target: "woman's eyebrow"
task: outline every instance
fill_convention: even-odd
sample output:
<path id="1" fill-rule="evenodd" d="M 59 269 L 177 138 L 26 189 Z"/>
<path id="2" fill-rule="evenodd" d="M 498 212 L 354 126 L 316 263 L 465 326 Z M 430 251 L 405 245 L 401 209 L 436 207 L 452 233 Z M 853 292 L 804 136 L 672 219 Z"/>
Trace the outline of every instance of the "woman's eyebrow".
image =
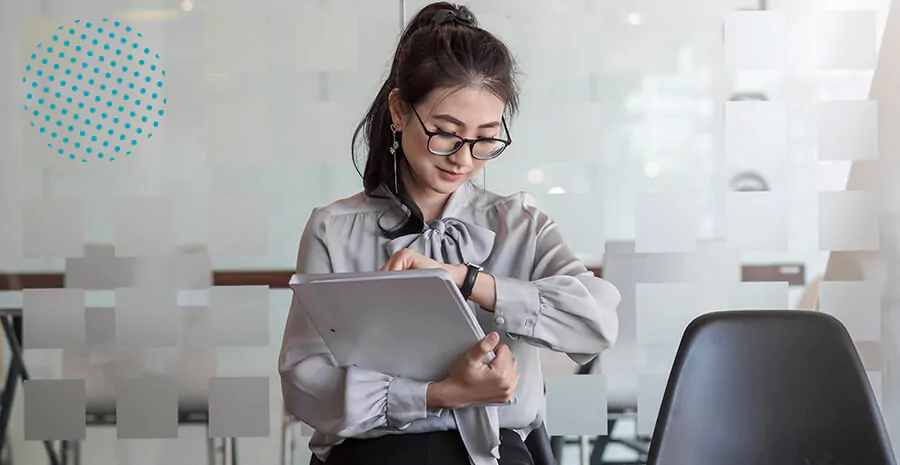
<path id="1" fill-rule="evenodd" d="M 439 114 L 433 116 L 434 119 L 438 119 L 443 120 L 462 127 L 466 127 L 466 124 L 451 115 L 445 114 Z M 486 123 L 478 126 L 478 129 L 485 129 L 496 128 L 500 126 L 500 122 L 496 121 Z"/>

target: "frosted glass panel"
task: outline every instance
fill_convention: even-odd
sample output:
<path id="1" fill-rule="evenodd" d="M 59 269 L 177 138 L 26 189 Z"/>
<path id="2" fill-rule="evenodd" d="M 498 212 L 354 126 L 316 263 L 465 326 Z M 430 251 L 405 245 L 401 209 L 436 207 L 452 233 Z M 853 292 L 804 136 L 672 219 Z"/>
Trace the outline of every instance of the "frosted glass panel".
<path id="1" fill-rule="evenodd" d="M 871 251 L 878 250 L 880 245 L 879 214 L 879 203 L 877 193 L 865 191 L 848 191 L 846 192 L 819 192 L 819 249 L 837 251 Z"/>
<path id="2" fill-rule="evenodd" d="M 759 309 L 782 310 L 790 308 L 789 299 L 789 286 L 787 282 L 746 282 L 732 287 L 729 296 L 729 309 Z"/>
<path id="3" fill-rule="evenodd" d="M 209 382 L 209 437 L 269 437 L 269 379 L 265 377 L 249 377 L 243 378 L 236 377 L 232 378 L 212 378 Z"/>
<path id="4" fill-rule="evenodd" d="M 179 327 L 178 310 L 176 304 L 176 294 L 174 290 L 154 288 L 127 288 L 116 290 L 116 312 L 115 316 L 116 342 L 117 347 L 124 348 L 176 347 L 178 343 Z"/>
<path id="5" fill-rule="evenodd" d="M 680 339 L 683 331 L 693 319 L 703 313 L 700 304 L 701 300 L 697 293 L 698 289 L 693 285 L 685 283 L 637 283 L 636 288 L 637 340 L 639 344 L 677 343 Z"/>
<path id="6" fill-rule="evenodd" d="M 84 305 L 85 295 L 83 290 L 77 289 L 37 289 L 23 291 L 23 347 L 27 349 L 83 349 L 85 344 L 85 310 Z"/>
<path id="7" fill-rule="evenodd" d="M 357 53 L 359 24 L 356 15 L 351 11 L 342 11 L 340 7 L 322 3 L 320 7 L 296 19 L 295 30 L 297 35 L 298 69 L 304 72 L 353 71 L 358 69 L 358 60 Z M 329 40 L 321 39 L 329 36 Z"/>
<path id="8" fill-rule="evenodd" d="M 820 284 L 819 295 L 819 302 L 820 310 L 833 316 L 842 322 L 855 341 L 881 341 L 881 300 L 877 286 L 870 282 L 836 281 L 825 281 Z"/>
<path id="9" fill-rule="evenodd" d="M 725 132 L 726 156 L 731 162 L 741 166 L 751 165 L 754 161 L 765 160 L 780 160 L 784 158 L 787 150 L 787 108 L 784 102 L 728 102 L 725 106 Z"/>
<path id="10" fill-rule="evenodd" d="M 267 286 L 236 286 L 234 287 L 213 287 L 210 292 L 210 327 L 212 335 L 216 344 L 222 346 L 234 345 L 239 346 L 264 346 L 269 344 L 269 290 Z"/>
<path id="11" fill-rule="evenodd" d="M 607 402 L 605 377 L 600 375 L 564 375 L 545 378 L 547 413 L 546 423 L 549 435 L 607 435 Z"/>
<path id="12" fill-rule="evenodd" d="M 138 438 L 142 439 L 153 438 L 178 438 L 178 384 L 176 379 L 167 377 L 144 377 L 133 379 L 123 379 L 118 382 L 116 395 L 117 435 L 119 439 Z"/>
<path id="13" fill-rule="evenodd" d="M 585 254 L 597 262 L 603 255 L 605 240 L 603 197 L 595 194 L 587 194 L 565 193 L 567 194 L 545 195 L 540 202 L 542 210 L 556 222 L 559 226 L 567 245 L 577 254 Z M 572 209 L 572 205 L 580 205 L 580 209 Z"/>
<path id="14" fill-rule="evenodd" d="M 210 239 L 210 252 L 217 256 L 262 256 L 267 254 L 268 248 L 269 203 L 267 198 L 259 196 L 217 196 L 210 201 L 209 235 Z"/>
<path id="15" fill-rule="evenodd" d="M 759 250 L 782 251 L 787 249 L 788 241 L 788 213 L 784 195 L 770 192 L 739 192 L 728 194 L 726 202 L 727 231 L 728 245 L 731 249 L 743 250 Z"/>
<path id="16" fill-rule="evenodd" d="M 84 220 L 80 201 L 72 198 L 60 198 L 56 199 L 33 200 L 27 203 L 24 209 L 23 245 L 25 257 L 52 258 L 56 257 L 63 258 L 83 256 L 84 234 Z"/>
<path id="17" fill-rule="evenodd" d="M 61 380 L 39 380 L 33 379 L 25 381 L 23 385 L 24 396 L 24 412 L 25 420 L 24 427 L 26 440 L 81 440 L 85 438 L 85 409 L 86 401 L 84 380 L 67 379 Z"/>
<path id="18" fill-rule="evenodd" d="M 639 253 L 687 253 L 696 250 L 699 220 L 696 200 L 693 196 L 673 193 L 645 194 L 639 197 L 637 208 L 635 251 Z"/>
<path id="19" fill-rule="evenodd" d="M 203 40 L 205 65 L 207 72 L 214 73 L 243 72 L 251 71 L 260 73 L 265 72 L 266 60 L 265 46 L 266 38 L 266 22 L 263 16 L 245 14 L 240 16 L 229 16 L 211 15 L 203 18 Z"/>
<path id="20" fill-rule="evenodd" d="M 785 44 L 788 38 L 788 31 L 785 13 L 776 11 L 746 12 L 727 13 L 725 20 L 725 46 L 726 68 L 733 71 L 744 70 L 765 70 L 780 71 L 786 68 L 787 57 Z"/>
<path id="21" fill-rule="evenodd" d="M 866 101 L 854 102 L 824 102 L 819 105 L 817 110 L 818 118 L 818 152 L 820 160 L 870 160 L 878 158 L 879 145 L 878 140 L 878 103 L 873 101 Z"/>
<path id="22" fill-rule="evenodd" d="M 115 251 L 117 257 L 158 256 L 172 253 L 175 247 L 174 230 L 174 206 L 171 199 L 159 197 L 124 197 L 120 200 L 117 211 Z"/>
<path id="23" fill-rule="evenodd" d="M 816 55 L 818 68 L 827 70 L 874 69 L 876 62 L 876 42 L 877 38 L 876 21 L 876 15 L 874 11 L 825 11 L 817 13 L 816 22 Z"/>
<path id="24" fill-rule="evenodd" d="M 270 156 L 270 132 L 269 107 L 261 102 L 216 102 L 208 104 L 206 111 L 207 142 L 209 149 L 208 161 L 214 167 L 235 167 L 256 166 L 269 160 Z M 211 175 L 216 176 L 219 172 L 213 171 Z"/>

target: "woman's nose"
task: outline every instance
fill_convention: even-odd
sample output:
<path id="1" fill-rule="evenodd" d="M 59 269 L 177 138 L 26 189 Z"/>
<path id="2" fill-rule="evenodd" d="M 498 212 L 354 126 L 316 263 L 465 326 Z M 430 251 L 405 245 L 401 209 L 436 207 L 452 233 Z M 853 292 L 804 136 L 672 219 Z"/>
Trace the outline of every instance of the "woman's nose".
<path id="1" fill-rule="evenodd" d="M 471 153 L 472 148 L 471 144 L 464 144 L 461 148 L 450 156 L 451 162 L 457 166 L 466 167 L 470 166 L 472 163 L 473 154 Z"/>

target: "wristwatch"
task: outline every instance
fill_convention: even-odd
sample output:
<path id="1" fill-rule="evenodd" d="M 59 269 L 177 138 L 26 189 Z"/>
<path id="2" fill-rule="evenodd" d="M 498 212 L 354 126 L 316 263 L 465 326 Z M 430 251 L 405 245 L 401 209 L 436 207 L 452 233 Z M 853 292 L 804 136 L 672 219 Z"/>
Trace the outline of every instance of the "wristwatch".
<path id="1" fill-rule="evenodd" d="M 469 300 L 474 288 L 475 282 L 478 276 L 479 272 L 483 271 L 483 267 L 468 262 L 464 264 L 467 266 L 467 271 L 460 290 L 465 300 Z"/>

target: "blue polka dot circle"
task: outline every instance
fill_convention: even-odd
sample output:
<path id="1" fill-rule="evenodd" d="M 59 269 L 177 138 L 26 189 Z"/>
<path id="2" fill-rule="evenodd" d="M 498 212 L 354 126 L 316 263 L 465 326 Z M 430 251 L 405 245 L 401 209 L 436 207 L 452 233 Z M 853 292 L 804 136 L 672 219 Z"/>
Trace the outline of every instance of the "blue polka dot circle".
<path id="1" fill-rule="evenodd" d="M 98 21 L 77 20 L 67 26 L 59 26 L 55 33 L 37 45 L 34 51 L 27 57 L 23 81 L 26 91 L 24 108 L 29 126 L 38 132 L 55 155 L 82 162 L 97 161 L 113 161 L 117 158 L 130 156 L 142 140 L 152 138 L 166 112 L 165 83 L 166 72 L 162 68 L 159 55 L 153 52 L 143 35 L 123 23 L 104 18 Z"/>

